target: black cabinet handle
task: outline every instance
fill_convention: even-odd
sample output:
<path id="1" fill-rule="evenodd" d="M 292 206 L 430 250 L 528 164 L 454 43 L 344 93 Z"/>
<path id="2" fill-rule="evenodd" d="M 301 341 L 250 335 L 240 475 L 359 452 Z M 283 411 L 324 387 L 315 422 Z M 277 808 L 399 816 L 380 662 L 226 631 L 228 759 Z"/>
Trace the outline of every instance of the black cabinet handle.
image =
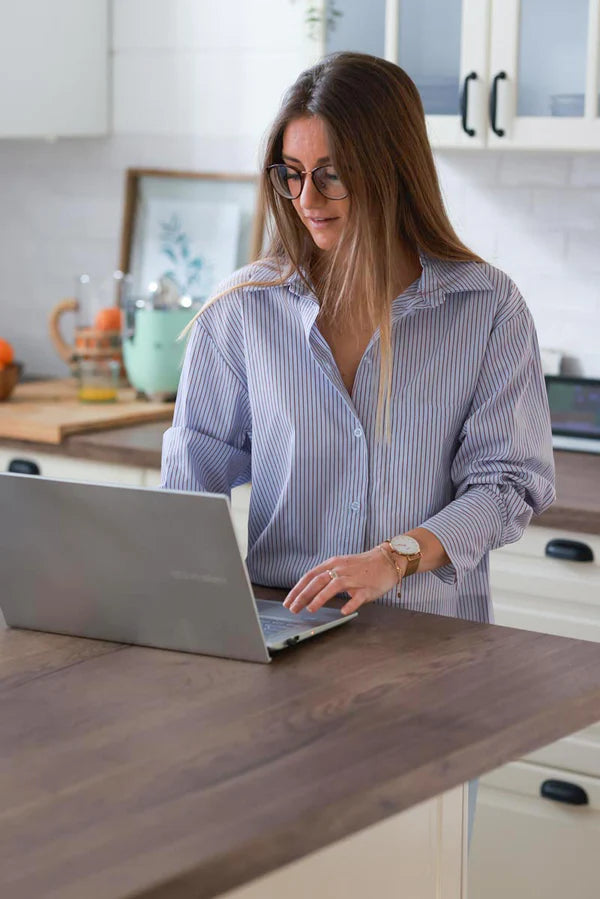
<path id="1" fill-rule="evenodd" d="M 585 805 L 589 804 L 588 796 L 585 790 L 581 787 L 577 785 L 566 781 L 549 779 L 541 783 L 540 792 L 541 796 L 556 801 L 572 805 Z"/>
<path id="2" fill-rule="evenodd" d="M 545 550 L 545 555 L 552 558 L 569 561 L 580 562 L 590 562 L 594 561 L 594 555 L 592 549 L 585 543 L 568 539 L 560 538 L 550 540 L 546 545 Z"/>
<path id="3" fill-rule="evenodd" d="M 490 97 L 490 115 L 491 127 L 495 134 L 501 137 L 505 135 L 505 130 L 497 127 L 496 119 L 497 117 L 497 103 L 498 81 L 501 80 L 505 80 L 507 76 L 506 72 L 501 71 L 494 77 Z"/>
<path id="4" fill-rule="evenodd" d="M 12 459 L 8 467 L 8 472 L 21 474 L 36 475 L 40 475 L 40 468 L 35 462 L 23 459 Z"/>
<path id="5" fill-rule="evenodd" d="M 463 131 L 472 138 L 476 133 L 475 129 L 468 127 L 468 96 L 469 82 L 477 79 L 477 75 L 473 70 L 465 77 L 460 99 L 460 107 Z"/>

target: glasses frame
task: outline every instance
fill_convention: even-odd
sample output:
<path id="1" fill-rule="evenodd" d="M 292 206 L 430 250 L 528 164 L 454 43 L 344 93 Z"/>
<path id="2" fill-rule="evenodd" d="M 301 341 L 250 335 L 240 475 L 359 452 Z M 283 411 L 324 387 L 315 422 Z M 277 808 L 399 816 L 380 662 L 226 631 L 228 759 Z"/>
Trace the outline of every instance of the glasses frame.
<path id="1" fill-rule="evenodd" d="M 276 193 L 283 198 L 293 200 L 300 198 L 304 189 L 306 176 L 310 174 L 313 185 L 318 192 L 327 199 L 332 201 L 341 200 L 346 198 L 350 195 L 346 193 L 341 197 L 331 197 L 324 193 L 319 187 L 314 178 L 314 173 L 322 169 L 333 168 L 330 163 L 324 164 L 316 167 L 309 171 L 299 169 L 294 166 L 283 163 L 278 163 L 267 166 L 266 170 L 268 174 L 269 181 Z M 271 170 L 278 169 L 284 167 L 297 173 L 300 177 L 300 190 L 296 196 L 287 196 L 279 192 L 273 182 L 270 174 Z"/>

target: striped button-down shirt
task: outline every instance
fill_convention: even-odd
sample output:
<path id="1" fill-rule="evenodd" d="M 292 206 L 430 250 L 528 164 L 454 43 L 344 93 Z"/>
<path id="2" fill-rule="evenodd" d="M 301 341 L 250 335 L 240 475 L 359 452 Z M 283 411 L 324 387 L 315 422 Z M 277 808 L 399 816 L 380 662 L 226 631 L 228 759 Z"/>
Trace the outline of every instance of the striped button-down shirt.
<path id="1" fill-rule="evenodd" d="M 163 487 L 229 494 L 231 488 L 251 480 L 247 566 L 254 583 L 289 588 L 308 570 L 331 556 L 363 552 L 389 537 L 422 525 L 438 537 L 452 563 L 434 571 L 418 573 L 405 580 L 400 601 L 393 590 L 378 601 L 418 610 L 485 621 L 492 620 L 488 565 L 489 550 L 518 539 L 532 516 L 548 507 L 554 498 L 551 434 L 546 394 L 533 320 L 513 281 L 489 264 L 439 261 L 422 255 L 422 276 L 392 302 L 392 337 L 391 440 L 378 438 L 376 418 L 380 350 L 379 331 L 374 334 L 358 366 L 351 396 L 346 390 L 329 346 L 316 327 L 318 301 L 296 275 L 280 287 L 241 286 L 207 306 L 191 329 L 172 425 L 163 438 Z M 272 278 L 272 271 L 259 262 L 234 274 L 226 286 Z"/>

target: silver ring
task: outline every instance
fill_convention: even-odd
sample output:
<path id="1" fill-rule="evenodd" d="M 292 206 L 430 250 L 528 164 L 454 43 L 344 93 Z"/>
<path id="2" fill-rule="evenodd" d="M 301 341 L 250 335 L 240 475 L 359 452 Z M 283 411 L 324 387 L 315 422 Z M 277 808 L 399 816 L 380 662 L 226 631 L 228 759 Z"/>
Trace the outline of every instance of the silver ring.
<path id="1" fill-rule="evenodd" d="M 328 570 L 327 572 L 332 580 L 338 577 L 337 572 L 336 574 L 335 570 Z"/>

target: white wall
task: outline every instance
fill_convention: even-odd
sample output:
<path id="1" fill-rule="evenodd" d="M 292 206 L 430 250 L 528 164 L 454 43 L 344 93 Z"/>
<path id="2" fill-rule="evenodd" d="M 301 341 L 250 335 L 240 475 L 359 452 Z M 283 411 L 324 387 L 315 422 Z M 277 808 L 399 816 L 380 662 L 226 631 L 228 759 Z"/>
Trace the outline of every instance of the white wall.
<path id="1" fill-rule="evenodd" d="M 113 0 L 113 110 L 115 135 L 102 139 L 71 139 L 52 142 L 0 140 L 0 336 L 10 339 L 30 373 L 65 375 L 67 370 L 50 345 L 45 320 L 55 302 L 72 292 L 75 276 L 84 271 L 102 274 L 112 271 L 118 262 L 125 168 L 136 165 L 202 171 L 253 172 L 257 165 L 259 140 L 275 111 L 282 93 L 315 52 L 304 35 L 302 0 L 228 0 L 225 18 L 223 4 L 176 0 Z M 542 345 L 564 350 L 587 375 L 600 375 L 600 154 L 454 152 L 436 154 L 450 216 L 461 235 L 475 250 L 514 276 L 533 311 Z"/>

